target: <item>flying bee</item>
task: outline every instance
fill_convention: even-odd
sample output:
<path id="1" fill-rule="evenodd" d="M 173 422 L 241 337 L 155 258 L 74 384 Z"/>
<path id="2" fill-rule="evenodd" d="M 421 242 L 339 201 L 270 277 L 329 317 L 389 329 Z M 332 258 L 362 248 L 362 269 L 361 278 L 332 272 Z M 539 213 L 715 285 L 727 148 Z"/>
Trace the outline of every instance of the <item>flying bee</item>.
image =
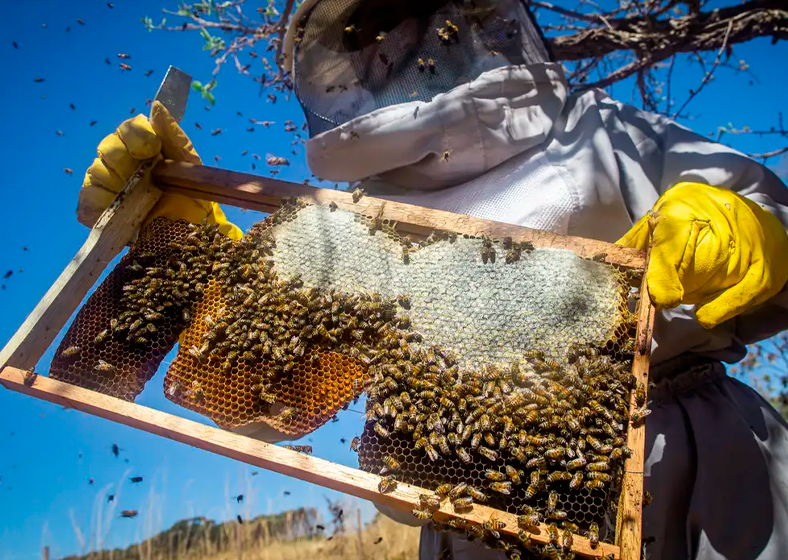
<path id="1" fill-rule="evenodd" d="M 646 491 L 644 494 L 642 502 L 642 507 L 647 507 L 652 501 L 652 496 L 650 492 Z"/>
<path id="2" fill-rule="evenodd" d="M 547 478 L 547 482 L 551 483 L 559 481 L 568 481 L 572 479 L 572 474 L 566 471 L 556 471 L 549 474 Z"/>
<path id="3" fill-rule="evenodd" d="M 387 476 L 381 477 L 378 487 L 379 493 L 385 493 L 390 491 L 395 488 L 397 483 L 395 475 L 389 475 Z"/>
<path id="4" fill-rule="evenodd" d="M 561 544 L 564 551 L 570 551 L 572 547 L 573 541 L 573 535 L 571 529 L 565 528 L 562 535 L 562 540 Z"/>
<path id="5" fill-rule="evenodd" d="M 596 549 L 599 544 L 599 528 L 597 523 L 590 523 L 588 531 L 588 537 L 590 545 L 592 549 Z"/>
<path id="6" fill-rule="evenodd" d="M 435 67 L 435 63 L 434 59 L 430 58 L 428 58 L 427 62 L 427 66 L 429 70 L 432 74 L 435 74 L 436 69 Z"/>
<path id="7" fill-rule="evenodd" d="M 386 468 L 390 471 L 396 471 L 400 469 L 400 465 L 391 455 L 387 455 L 383 457 L 382 461 Z"/>
<path id="8" fill-rule="evenodd" d="M 411 512 L 413 516 L 420 520 L 431 520 L 433 517 L 433 513 L 426 509 L 413 508 Z"/>
<path id="9" fill-rule="evenodd" d="M 602 489 L 605 487 L 605 483 L 599 480 L 589 480 L 585 482 L 585 487 L 591 489 Z"/>
<path id="10" fill-rule="evenodd" d="M 453 485 L 449 483 L 445 483 L 438 486 L 435 490 L 436 494 L 442 497 L 447 497 L 453 488 Z"/>
<path id="11" fill-rule="evenodd" d="M 579 488 L 583 480 L 583 472 L 576 472 L 573 476 L 569 484 L 569 489 L 575 490 Z"/>
<path id="12" fill-rule="evenodd" d="M 458 484 L 452 488 L 448 494 L 449 498 L 453 500 L 458 498 L 462 496 L 466 491 L 468 487 L 468 484 L 463 482 Z"/>
<path id="13" fill-rule="evenodd" d="M 468 486 L 466 491 L 468 495 L 472 497 L 476 502 L 483 502 L 487 501 L 487 495 L 482 492 L 478 489 L 472 486 Z"/>
<path id="14" fill-rule="evenodd" d="M 354 437 L 351 441 L 350 447 L 352 451 L 358 452 L 359 439 L 358 437 Z"/>
<path id="15" fill-rule="evenodd" d="M 479 446 L 477 450 L 479 454 L 480 454 L 486 458 L 491 461 L 497 461 L 498 457 L 497 452 L 483 446 Z"/>
<path id="16" fill-rule="evenodd" d="M 359 29 L 354 25 L 352 24 L 344 28 L 344 32 L 348 34 L 357 33 L 359 32 Z"/>
<path id="17" fill-rule="evenodd" d="M 70 346 L 61 352 L 61 357 L 68 358 L 74 357 L 79 355 L 82 349 L 78 346 L 74 345 L 75 346 Z"/>
<path id="18" fill-rule="evenodd" d="M 490 489 L 496 492 L 507 495 L 511 495 L 512 486 L 511 482 L 507 481 L 505 482 L 496 482 L 490 483 Z"/>
<path id="19" fill-rule="evenodd" d="M 494 481 L 505 481 L 508 477 L 503 473 L 490 469 L 486 469 L 484 474 L 487 479 Z"/>
<path id="20" fill-rule="evenodd" d="M 467 509 L 472 507 L 473 503 L 473 497 L 469 496 L 458 498 L 452 501 L 452 504 L 455 510 L 462 510 Z"/>
<path id="21" fill-rule="evenodd" d="M 633 412 L 630 419 L 634 426 L 639 426 L 652 411 L 644 407 L 643 407 Z"/>
<path id="22" fill-rule="evenodd" d="M 116 370 L 115 366 L 107 362 L 100 358 L 97 365 L 96 364 L 95 370 L 102 372 L 112 372 Z"/>

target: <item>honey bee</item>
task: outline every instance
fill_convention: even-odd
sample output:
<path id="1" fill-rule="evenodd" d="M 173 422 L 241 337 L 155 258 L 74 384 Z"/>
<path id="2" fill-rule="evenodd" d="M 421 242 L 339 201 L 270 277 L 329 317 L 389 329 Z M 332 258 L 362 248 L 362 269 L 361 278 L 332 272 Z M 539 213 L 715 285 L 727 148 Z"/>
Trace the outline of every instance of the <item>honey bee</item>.
<path id="1" fill-rule="evenodd" d="M 420 520 L 430 520 L 433 518 L 433 514 L 430 510 L 415 508 L 411 510 L 413 516 Z"/>
<path id="2" fill-rule="evenodd" d="M 482 438 L 482 434 L 481 432 L 477 432 L 472 435 L 470 446 L 471 444 L 471 448 L 476 449 L 478 448 L 481 442 Z"/>
<path id="3" fill-rule="evenodd" d="M 559 532 L 557 527 L 553 523 L 549 523 L 547 528 L 550 541 L 550 544 L 558 545 L 560 536 L 559 537 Z"/>
<path id="4" fill-rule="evenodd" d="M 468 463 L 472 462 L 472 458 L 470 454 L 462 447 L 457 447 L 457 454 L 463 462 Z"/>
<path id="5" fill-rule="evenodd" d="M 525 462 L 526 458 L 526 453 L 522 448 L 518 447 L 511 447 L 509 451 L 512 456 L 516 459 L 521 462 Z"/>
<path id="6" fill-rule="evenodd" d="M 586 437 L 586 441 L 595 451 L 599 451 L 602 445 L 600 441 L 592 436 L 590 436 L 590 435 Z"/>
<path id="7" fill-rule="evenodd" d="M 512 486 L 511 482 L 508 481 L 504 482 L 496 482 L 490 483 L 490 489 L 496 492 L 501 493 L 507 495 L 511 495 Z"/>
<path id="8" fill-rule="evenodd" d="M 564 529 L 562 536 L 562 540 L 561 544 L 564 551 L 570 551 L 572 547 L 573 541 L 573 535 L 571 530 L 567 528 L 568 529 Z"/>
<path id="9" fill-rule="evenodd" d="M 491 433 L 487 432 L 486 432 L 483 437 L 484 441 L 491 447 L 495 446 L 496 442 L 495 438 L 494 437 Z"/>
<path id="10" fill-rule="evenodd" d="M 585 487 L 591 489 L 602 489 L 605 487 L 605 483 L 601 481 L 597 480 L 589 480 L 585 482 Z"/>
<path id="11" fill-rule="evenodd" d="M 109 331 L 110 330 L 106 329 L 98 333 L 94 339 L 94 344 L 98 345 L 103 343 L 109 335 Z"/>
<path id="12" fill-rule="evenodd" d="M 386 438 L 390 437 L 390 433 L 389 432 L 380 422 L 376 422 L 374 426 L 374 431 L 381 437 Z"/>
<path id="13" fill-rule="evenodd" d="M 642 502 L 642 507 L 647 507 L 652 501 L 652 495 L 647 490 L 644 494 Z"/>
<path id="14" fill-rule="evenodd" d="M 604 482 L 610 482 L 612 479 L 611 475 L 601 472 L 589 472 L 587 475 L 588 478 L 592 480 L 600 480 Z"/>
<path id="15" fill-rule="evenodd" d="M 547 482 L 551 483 L 559 481 L 566 481 L 571 480 L 572 474 L 566 471 L 556 471 L 549 474 L 547 478 Z"/>
<path id="16" fill-rule="evenodd" d="M 359 29 L 354 25 L 352 24 L 344 28 L 344 32 L 348 34 L 359 33 Z"/>
<path id="17" fill-rule="evenodd" d="M 383 457 L 382 461 L 385 467 L 391 471 L 396 471 L 400 469 L 400 465 L 391 455 L 387 455 Z"/>
<path id="18" fill-rule="evenodd" d="M 291 407 L 284 407 L 277 416 L 277 419 L 282 422 L 290 422 L 294 417 L 296 413 L 295 408 Z"/>
<path id="19" fill-rule="evenodd" d="M 557 520 L 564 520 L 566 519 L 568 515 L 566 511 L 556 509 L 548 515 L 549 520 L 550 519 Z"/>
<path id="20" fill-rule="evenodd" d="M 538 526 L 540 519 L 539 513 L 531 506 L 525 506 L 522 514 L 518 518 L 518 525 L 523 526 Z"/>
<path id="21" fill-rule="evenodd" d="M 486 469 L 484 474 L 487 479 L 494 481 L 505 481 L 508 477 L 503 473 L 490 469 Z"/>
<path id="22" fill-rule="evenodd" d="M 483 446 L 479 446 L 477 450 L 479 454 L 480 454 L 486 458 L 491 461 L 495 461 L 499 458 L 497 452 Z"/>
<path id="23" fill-rule="evenodd" d="M 106 372 L 112 372 L 116 370 L 115 366 L 107 362 L 102 359 L 99 359 L 97 364 L 95 368 L 97 371 Z"/>
<path id="24" fill-rule="evenodd" d="M 576 472 L 573 476 L 569 484 L 569 489 L 575 490 L 579 488 L 583 480 L 583 472 Z"/>
<path id="25" fill-rule="evenodd" d="M 571 460 L 567 462 L 566 467 L 568 470 L 572 470 L 584 467 L 587 463 L 586 458 L 581 456 Z"/>
<path id="26" fill-rule="evenodd" d="M 447 497 L 453 488 L 453 486 L 449 483 L 445 483 L 438 486 L 435 490 L 436 494 L 442 497 Z"/>
<path id="27" fill-rule="evenodd" d="M 331 201 L 328 206 L 328 207 L 331 213 L 337 210 L 338 209 L 338 205 L 333 201 Z"/>
<path id="28" fill-rule="evenodd" d="M 517 534 L 518 539 L 526 546 L 530 546 L 531 539 L 530 534 L 525 531 L 521 529 L 520 529 Z M 509 560 L 511 560 L 512 556 L 513 555 L 509 555 Z"/>
<path id="29" fill-rule="evenodd" d="M 435 74 L 436 68 L 434 59 L 430 58 L 428 58 L 427 62 L 427 66 L 429 70 L 432 74 Z"/>
<path id="30" fill-rule="evenodd" d="M 472 507 L 473 503 L 473 498 L 469 496 L 458 498 L 452 501 L 452 504 L 455 510 L 462 510 L 467 509 Z"/>
<path id="31" fill-rule="evenodd" d="M 632 414 L 630 419 L 634 426 L 639 426 L 652 411 L 644 407 L 637 410 Z"/>
<path id="32" fill-rule="evenodd" d="M 426 509 L 440 509 L 441 497 L 437 495 L 421 494 L 419 497 L 420 502 L 420 506 Z"/>
<path id="33" fill-rule="evenodd" d="M 530 469 L 540 467 L 546 465 L 546 461 L 544 457 L 538 456 L 539 457 L 534 457 L 528 460 L 526 467 Z"/>
<path id="34" fill-rule="evenodd" d="M 451 489 L 448 495 L 450 499 L 456 499 L 460 497 L 465 494 L 469 484 L 463 482 L 458 484 Z"/>
<path id="35" fill-rule="evenodd" d="M 590 463 L 586 466 L 586 470 L 591 471 L 601 472 L 610 470 L 610 466 L 607 462 L 603 461 L 597 461 L 599 462 Z"/>
<path id="36" fill-rule="evenodd" d="M 442 161 L 447 162 L 451 157 L 451 152 L 447 150 L 448 151 L 444 151 L 441 157 Z"/>
<path id="37" fill-rule="evenodd" d="M 545 451 L 544 456 L 548 459 L 555 461 L 560 460 L 564 455 L 565 451 L 563 447 L 558 447 L 556 448 L 552 448 Z"/>
<path id="38" fill-rule="evenodd" d="M 395 488 L 397 483 L 395 475 L 390 475 L 381 477 L 378 487 L 379 493 L 385 493 L 390 491 Z"/>
<path id="39" fill-rule="evenodd" d="M 638 383 L 636 389 L 636 402 L 638 407 L 644 407 L 646 399 L 646 394 L 645 385 L 642 383 Z"/>
<path id="40" fill-rule="evenodd" d="M 505 523 L 493 517 L 492 517 L 482 525 L 485 530 L 492 531 L 500 531 L 506 527 Z"/>
<path id="41" fill-rule="evenodd" d="M 68 358 L 74 357 L 78 356 L 81 352 L 81 347 L 74 345 L 75 346 L 70 346 L 61 352 L 61 357 Z"/>
<path id="42" fill-rule="evenodd" d="M 366 194 L 365 190 L 361 188 L 356 188 L 352 193 L 352 199 L 354 203 L 358 203 L 362 197 Z"/>
<path id="43" fill-rule="evenodd" d="M 548 496 L 547 507 L 547 512 L 552 513 L 556 508 L 558 501 L 558 493 L 554 491 L 551 491 Z"/>
<path id="44" fill-rule="evenodd" d="M 472 486 L 468 486 L 466 490 L 467 494 L 473 498 L 477 502 L 485 502 L 487 499 L 487 495 L 482 492 L 476 488 Z"/>
<path id="45" fill-rule="evenodd" d="M 588 531 L 588 535 L 589 543 L 592 549 L 596 549 L 599 544 L 599 528 L 597 523 L 590 523 Z"/>

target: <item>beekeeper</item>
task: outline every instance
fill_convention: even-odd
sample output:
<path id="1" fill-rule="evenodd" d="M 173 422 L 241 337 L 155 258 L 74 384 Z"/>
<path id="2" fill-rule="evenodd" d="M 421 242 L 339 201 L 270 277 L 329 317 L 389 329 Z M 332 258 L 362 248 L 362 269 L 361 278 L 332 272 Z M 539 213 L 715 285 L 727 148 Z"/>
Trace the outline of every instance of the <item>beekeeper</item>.
<path id="1" fill-rule="evenodd" d="M 645 484 L 654 501 L 644 512 L 643 536 L 655 539 L 648 549 L 650 559 L 783 560 L 788 557 L 788 425 L 758 393 L 726 375 L 722 362 L 735 363 L 747 354 L 745 345 L 767 338 L 788 327 L 788 235 L 788 189 L 771 171 L 732 149 L 710 141 L 669 120 L 620 103 L 598 89 L 571 94 L 560 64 L 555 63 L 523 0 L 306 0 L 297 11 L 286 37 L 285 57 L 310 130 L 306 159 L 313 174 L 332 181 L 360 182 L 370 195 L 513 224 L 645 248 L 652 228 L 653 246 L 648 276 L 649 292 L 659 308 L 654 337 L 650 415 L 646 424 Z M 154 103 L 150 123 L 141 115 L 125 122 L 99 145 L 99 157 L 87 171 L 78 209 L 79 220 L 90 226 L 143 159 L 162 151 L 168 159 L 200 162 L 189 139 L 161 105 Z M 217 222 L 233 239 L 242 235 L 214 204 L 166 194 L 150 215 Z M 503 555 L 449 534 L 434 532 L 428 524 L 422 529 L 421 558 L 499 558 Z M 414 517 L 387 512 L 405 523 L 420 524 Z"/>

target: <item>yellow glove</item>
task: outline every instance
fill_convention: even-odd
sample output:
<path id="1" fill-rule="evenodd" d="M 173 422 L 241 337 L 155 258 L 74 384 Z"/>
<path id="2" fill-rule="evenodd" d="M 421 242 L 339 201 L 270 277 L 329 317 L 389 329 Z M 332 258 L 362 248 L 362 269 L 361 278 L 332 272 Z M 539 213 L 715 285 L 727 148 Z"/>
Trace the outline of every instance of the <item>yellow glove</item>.
<path id="1" fill-rule="evenodd" d="M 143 160 L 154 157 L 160 153 L 167 159 L 200 164 L 200 159 L 188 137 L 162 104 L 155 100 L 152 107 L 150 120 L 141 114 L 123 122 L 114 133 L 104 138 L 98 146 L 98 156 L 87 170 L 79 197 L 77 213 L 79 222 L 91 228 L 100 215 L 114 199 L 116 194 L 122 189 Z M 237 241 L 243 234 L 237 227 L 228 222 L 218 203 L 199 200 L 180 195 L 165 194 L 157 203 L 148 215 L 146 223 L 157 217 L 186 220 L 196 224 L 207 218 L 208 222 L 219 224 L 221 232 Z"/>
<path id="2" fill-rule="evenodd" d="M 757 204 L 730 190 L 697 183 L 679 183 L 660 197 L 653 208 L 653 213 L 639 220 L 617 244 L 644 249 L 648 246 L 650 226 L 652 230 L 653 243 L 647 277 L 649 293 L 657 307 L 670 308 L 682 304 L 695 304 L 697 321 L 705 328 L 710 328 L 767 300 L 779 292 L 788 280 L 788 236 L 781 222 Z"/>

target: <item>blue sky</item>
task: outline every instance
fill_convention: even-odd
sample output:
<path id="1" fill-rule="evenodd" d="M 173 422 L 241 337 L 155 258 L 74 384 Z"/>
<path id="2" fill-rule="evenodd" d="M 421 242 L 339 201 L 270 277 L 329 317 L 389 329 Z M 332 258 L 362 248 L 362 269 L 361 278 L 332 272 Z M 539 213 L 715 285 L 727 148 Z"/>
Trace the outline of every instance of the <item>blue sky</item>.
<path id="1" fill-rule="evenodd" d="M 174 1 L 116 0 L 112 10 L 102 1 L 30 0 L 4 3 L 0 51 L 5 64 L 4 83 L 0 91 L 2 165 L 0 183 L 7 212 L 5 242 L 0 245 L 0 274 L 13 270 L 0 293 L 0 343 L 8 340 L 85 240 L 88 230 L 76 222 L 75 210 L 79 184 L 101 138 L 134 111 L 146 113 L 145 99 L 153 97 L 168 65 L 175 65 L 202 81 L 208 80 L 214 62 L 203 52 L 198 34 L 147 32 L 138 19 L 146 14 L 158 21 L 162 6 L 176 8 Z M 37 558 L 42 545 L 50 545 L 54 558 L 82 551 L 99 542 L 104 546 L 125 546 L 186 516 L 201 515 L 224 521 L 240 513 L 249 516 L 307 505 L 323 506 L 323 496 L 339 496 L 321 488 L 264 472 L 252 478 L 253 468 L 177 443 L 0 389 L 0 559 Z M 298 104 L 281 96 L 276 106 L 258 96 L 258 87 L 229 67 L 220 74 L 216 105 L 208 112 L 201 97 L 193 92 L 183 124 L 207 164 L 250 172 L 250 153 L 284 155 L 292 160 L 281 176 L 298 182 L 309 175 L 302 153 L 290 154 L 292 136 L 284 131 L 284 120 L 303 122 Z M 690 108 L 696 118 L 688 124 L 703 135 L 726 123 L 769 129 L 785 106 L 788 78 L 775 61 L 788 59 L 788 45 L 761 40 L 737 48 L 735 56 L 746 60 L 757 79 L 753 85 L 724 68 Z M 322 428 L 309 442 L 322 458 L 356 466 L 356 457 L 338 440 L 353 437 L 362 428 L 357 413 L 345 412 L 339 422 Z M 148 385 L 138 403 L 207 423 L 203 418 L 170 404 L 161 392 L 163 370 Z M 260 214 L 226 207 L 227 216 L 243 230 L 261 218 Z M 685 91 L 696 85 L 696 73 L 678 65 L 674 72 L 674 88 Z M 736 137 L 734 146 L 759 151 L 777 147 L 761 138 Z M 249 117 L 277 122 L 270 128 L 247 132 Z M 130 53 L 131 72 L 119 71 L 117 53 Z M 120 508 L 141 510 L 137 520 L 117 519 Z M 618 85 L 613 93 L 629 102 L 630 88 Z M 116 494 L 116 511 L 105 507 L 107 493 Z M 240 491 L 248 496 L 242 507 L 229 500 Z M 144 475 L 144 483 L 130 487 L 127 476 Z M 45 372 L 53 354 L 48 351 L 38 368 Z M 119 460 L 110 453 L 113 442 L 123 448 Z M 225 132 L 213 138 L 209 131 L 221 127 Z M 65 174 L 63 168 L 74 169 L 73 177 Z"/>

